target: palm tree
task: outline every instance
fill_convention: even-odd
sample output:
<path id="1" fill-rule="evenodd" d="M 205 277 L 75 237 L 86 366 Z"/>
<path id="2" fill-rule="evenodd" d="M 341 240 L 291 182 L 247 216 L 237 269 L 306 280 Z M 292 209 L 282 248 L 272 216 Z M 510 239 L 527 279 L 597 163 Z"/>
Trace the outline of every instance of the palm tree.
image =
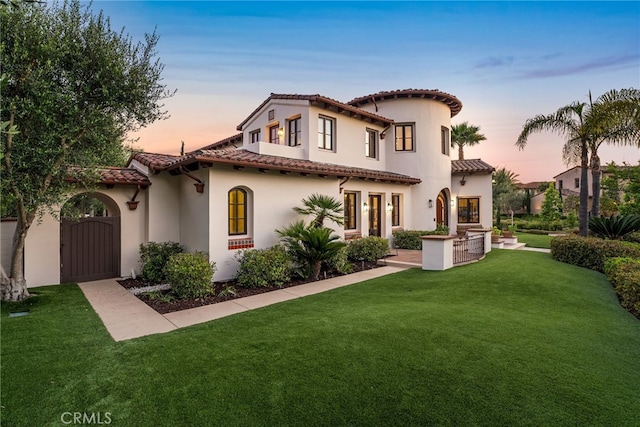
<path id="1" fill-rule="evenodd" d="M 342 203 L 333 197 L 314 193 L 306 199 L 302 200 L 304 207 L 294 207 L 293 210 L 300 214 L 315 216 L 310 225 L 316 227 L 323 227 L 325 219 L 330 220 L 342 226 L 344 220 Z"/>
<path id="2" fill-rule="evenodd" d="M 600 213 L 601 172 L 598 151 L 603 142 L 621 145 L 635 145 L 640 147 L 640 90 L 631 88 L 631 89 L 612 90 L 600 96 L 592 106 L 594 124 L 593 137 L 589 144 L 590 156 L 590 164 L 592 176 L 592 216 L 598 217 Z"/>
<path id="3" fill-rule="evenodd" d="M 567 138 L 565 146 L 565 153 L 569 152 L 579 154 L 581 170 L 581 182 L 586 184 L 589 156 L 589 143 L 592 139 L 591 130 L 588 124 L 590 109 L 586 103 L 575 102 L 559 109 L 554 113 L 547 115 L 538 115 L 526 121 L 516 143 L 521 150 L 525 148 L 528 139 L 530 135 L 537 132 L 548 131 L 559 133 Z M 579 234 L 586 237 L 588 231 L 588 185 L 580 185 Z M 567 152 L 566 147 L 574 147 Z"/>
<path id="4" fill-rule="evenodd" d="M 480 129 L 478 126 L 469 125 L 466 121 L 460 124 L 452 126 L 451 135 L 451 147 L 454 148 L 457 144 L 458 148 L 458 156 L 459 160 L 464 160 L 464 146 L 473 146 L 486 139 L 485 135 L 479 133 Z"/>

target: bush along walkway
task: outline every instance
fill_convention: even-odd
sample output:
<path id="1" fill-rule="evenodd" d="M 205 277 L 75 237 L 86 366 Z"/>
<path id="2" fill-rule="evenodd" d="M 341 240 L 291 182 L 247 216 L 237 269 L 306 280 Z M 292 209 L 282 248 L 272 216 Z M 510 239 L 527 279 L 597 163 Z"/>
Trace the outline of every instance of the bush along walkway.
<path id="1" fill-rule="evenodd" d="M 163 314 L 158 313 L 124 288 L 113 279 L 78 284 L 85 296 L 96 312 L 115 341 L 120 341 L 155 334 L 168 332 L 180 328 L 213 320 L 246 311 L 285 301 L 319 293 L 401 271 L 406 268 L 392 266 L 386 266 L 337 277 L 252 296 L 186 310 Z"/>

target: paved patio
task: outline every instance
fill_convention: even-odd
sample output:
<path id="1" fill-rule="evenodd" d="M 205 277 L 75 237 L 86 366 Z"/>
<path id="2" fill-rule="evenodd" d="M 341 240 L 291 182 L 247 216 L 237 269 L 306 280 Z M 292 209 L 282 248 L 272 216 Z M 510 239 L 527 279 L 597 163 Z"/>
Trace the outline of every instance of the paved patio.
<path id="1" fill-rule="evenodd" d="M 79 284 L 79 286 L 115 341 L 120 341 L 148 335 L 168 332 L 177 329 L 285 301 L 319 293 L 401 271 L 408 268 L 388 265 L 374 269 L 306 284 L 248 297 L 162 315 L 151 308 L 117 283 L 116 278 Z"/>

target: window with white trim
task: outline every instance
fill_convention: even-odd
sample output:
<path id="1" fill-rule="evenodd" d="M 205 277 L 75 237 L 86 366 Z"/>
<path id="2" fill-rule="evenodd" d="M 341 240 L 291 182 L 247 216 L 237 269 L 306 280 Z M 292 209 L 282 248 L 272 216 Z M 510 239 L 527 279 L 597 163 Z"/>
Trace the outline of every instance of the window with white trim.
<path id="1" fill-rule="evenodd" d="M 395 129 L 395 151 L 415 151 L 414 142 L 414 124 L 396 124 Z"/>

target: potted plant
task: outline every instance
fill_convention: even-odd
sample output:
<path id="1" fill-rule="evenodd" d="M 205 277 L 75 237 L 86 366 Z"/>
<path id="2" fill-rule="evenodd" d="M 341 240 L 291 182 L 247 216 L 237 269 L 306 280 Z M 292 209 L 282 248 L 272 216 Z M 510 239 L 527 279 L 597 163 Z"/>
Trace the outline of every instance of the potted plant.
<path id="1" fill-rule="evenodd" d="M 501 236 L 501 230 L 496 226 L 494 226 L 492 232 L 491 239 L 492 243 L 498 243 Z"/>
<path id="2" fill-rule="evenodd" d="M 513 238 L 516 230 L 518 228 L 514 225 L 511 225 L 507 227 L 507 230 L 503 230 L 502 233 L 505 238 Z"/>

